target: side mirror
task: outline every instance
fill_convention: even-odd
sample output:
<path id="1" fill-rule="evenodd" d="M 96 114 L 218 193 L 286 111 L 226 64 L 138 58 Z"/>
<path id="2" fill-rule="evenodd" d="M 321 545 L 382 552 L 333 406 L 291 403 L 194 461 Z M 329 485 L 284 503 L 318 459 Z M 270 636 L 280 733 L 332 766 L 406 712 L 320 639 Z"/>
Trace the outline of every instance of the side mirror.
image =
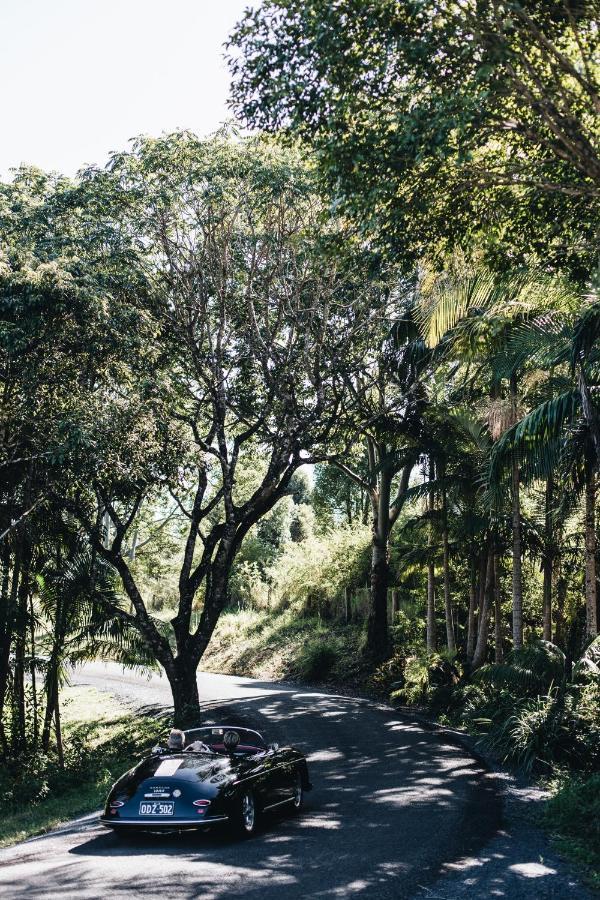
<path id="1" fill-rule="evenodd" d="M 279 748 L 279 744 L 277 742 L 273 742 L 268 744 L 268 750 L 272 752 L 276 752 Z"/>

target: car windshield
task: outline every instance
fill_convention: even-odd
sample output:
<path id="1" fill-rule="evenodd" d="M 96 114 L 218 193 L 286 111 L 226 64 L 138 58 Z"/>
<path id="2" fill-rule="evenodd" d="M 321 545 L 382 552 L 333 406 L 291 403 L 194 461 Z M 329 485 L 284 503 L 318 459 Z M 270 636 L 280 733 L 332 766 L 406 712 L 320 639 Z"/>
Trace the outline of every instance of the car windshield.
<path id="1" fill-rule="evenodd" d="M 234 753 L 251 754 L 266 750 L 268 745 L 259 733 L 250 729 L 226 726 L 206 726 L 185 731 L 185 743 L 186 747 L 197 741 L 204 743 L 215 753 L 228 753 L 224 740 L 225 732 L 235 732 L 239 737 L 239 742 L 235 748 Z"/>

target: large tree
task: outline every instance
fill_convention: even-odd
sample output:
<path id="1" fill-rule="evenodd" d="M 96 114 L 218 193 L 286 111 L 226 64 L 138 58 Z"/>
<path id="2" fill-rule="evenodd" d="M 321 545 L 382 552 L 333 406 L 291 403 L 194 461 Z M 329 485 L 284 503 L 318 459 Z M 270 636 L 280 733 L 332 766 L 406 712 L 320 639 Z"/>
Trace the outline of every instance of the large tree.
<path id="1" fill-rule="evenodd" d="M 381 343 L 377 345 L 377 332 L 373 332 L 374 347 L 365 357 L 361 368 L 348 378 L 348 426 L 353 442 L 359 434 L 363 443 L 362 455 L 353 458 L 351 454 L 336 452 L 331 458 L 339 469 L 367 495 L 370 504 L 372 532 L 370 585 L 370 604 L 365 649 L 366 656 L 377 663 L 389 656 L 388 602 L 390 537 L 401 512 L 422 441 L 425 392 L 422 383 L 431 355 L 420 338 L 413 316 L 413 284 L 409 281 L 399 280 L 392 302 L 388 302 L 388 329 L 378 337 Z"/>
<path id="2" fill-rule="evenodd" d="M 73 522 L 66 516 L 63 500 L 73 482 L 79 477 L 80 433 L 76 425 L 87 407 L 90 387 L 99 381 L 117 381 L 122 358 L 138 354 L 143 333 L 139 313 L 120 305 L 115 295 L 108 305 L 111 281 L 123 262 L 116 251 L 107 255 L 105 241 L 90 240 L 90 233 L 72 198 L 77 185 L 67 179 L 47 175 L 35 169 L 24 168 L 15 173 L 11 183 L 0 185 L 0 741 L 4 752 L 25 750 L 29 736 L 36 742 L 38 701 L 35 664 L 37 619 L 35 604 L 41 575 L 51 566 L 68 565 L 77 539 Z M 65 587 L 53 614 L 46 616 L 45 623 L 55 637 L 50 659 L 63 651 L 73 613 L 71 592 Z M 46 673 L 48 708 L 43 744 L 48 743 L 50 719 L 57 708 L 57 669 L 53 662 Z M 92 597 L 95 566 L 87 567 Z M 26 670 L 32 690 L 26 690 Z"/>
<path id="3" fill-rule="evenodd" d="M 598 251 L 597 222 L 600 182 L 598 32 L 596 3 L 591 0 L 467 0 L 398 2 L 394 0 L 268 0 L 247 11 L 230 40 L 234 106 L 252 126 L 300 134 L 313 145 L 338 198 L 409 258 L 434 244 L 438 249 L 467 235 L 479 240 L 485 226 L 484 248 L 496 263 L 509 248 L 513 259 L 537 253 L 558 267 L 567 265 L 584 279 Z"/>
<path id="4" fill-rule="evenodd" d="M 353 415 L 346 387 L 348 374 L 359 367 L 372 318 L 377 316 L 381 286 L 373 278 L 367 254 L 338 221 L 330 219 L 315 192 L 313 174 L 300 157 L 259 141 L 237 141 L 222 135 L 205 142 L 180 132 L 158 140 L 140 139 L 132 152 L 115 157 L 107 171 L 90 173 L 81 193 L 95 207 L 97 217 L 128 243 L 138 286 L 132 295 L 126 282 L 120 288 L 148 325 L 147 364 L 137 373 L 135 364 L 119 384 L 104 383 L 92 395 L 84 423 L 89 480 L 71 492 L 70 508 L 84 526 L 96 551 L 117 569 L 133 608 L 128 620 L 137 627 L 170 679 L 177 723 L 199 716 L 196 670 L 227 600 L 230 569 L 245 535 L 289 490 L 293 474 L 306 460 L 319 459 Z M 188 523 L 179 576 L 177 611 L 167 627 L 151 618 L 128 549 L 139 509 L 159 493 L 170 492 Z M 250 492 L 238 478 L 246 454 L 260 455 L 265 463 Z"/>

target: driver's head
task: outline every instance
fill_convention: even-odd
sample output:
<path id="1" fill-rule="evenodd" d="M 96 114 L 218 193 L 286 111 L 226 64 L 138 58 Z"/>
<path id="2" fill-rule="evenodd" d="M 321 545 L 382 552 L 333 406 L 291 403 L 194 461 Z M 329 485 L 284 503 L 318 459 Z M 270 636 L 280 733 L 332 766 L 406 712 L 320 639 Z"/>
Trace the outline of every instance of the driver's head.
<path id="1" fill-rule="evenodd" d="M 234 752 L 240 742 L 240 737 L 237 731 L 229 730 L 224 733 L 223 742 L 226 750 L 231 753 Z"/>
<path id="2" fill-rule="evenodd" d="M 179 750 L 183 750 L 185 743 L 185 737 L 184 732 L 178 729 L 172 729 L 169 735 L 167 745 L 168 749 L 176 751 Z"/>

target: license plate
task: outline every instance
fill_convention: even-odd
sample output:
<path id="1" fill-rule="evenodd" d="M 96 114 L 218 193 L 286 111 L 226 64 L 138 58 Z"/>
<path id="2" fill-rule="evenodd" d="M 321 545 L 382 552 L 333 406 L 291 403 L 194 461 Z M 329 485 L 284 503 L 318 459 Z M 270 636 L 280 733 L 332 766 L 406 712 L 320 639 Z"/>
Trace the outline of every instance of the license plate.
<path id="1" fill-rule="evenodd" d="M 168 816 L 174 814 L 174 802 L 151 801 L 153 802 L 141 802 L 139 806 L 139 815 L 150 816 Z"/>

